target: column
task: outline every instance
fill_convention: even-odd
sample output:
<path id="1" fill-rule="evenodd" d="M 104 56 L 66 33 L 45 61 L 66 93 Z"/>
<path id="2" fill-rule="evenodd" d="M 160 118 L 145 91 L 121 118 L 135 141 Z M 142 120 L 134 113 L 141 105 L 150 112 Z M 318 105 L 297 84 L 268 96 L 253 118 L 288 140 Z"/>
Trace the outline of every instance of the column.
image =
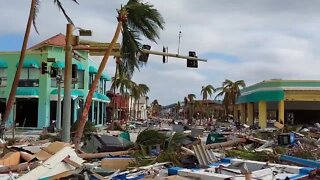
<path id="1" fill-rule="evenodd" d="M 91 107 L 91 121 L 94 125 L 95 122 L 94 117 L 94 114 L 95 102 L 96 101 L 92 100 L 91 105 L 92 109 Z"/>
<path id="2" fill-rule="evenodd" d="M 284 124 L 284 102 L 282 99 L 280 102 L 279 100 L 278 107 L 278 121 L 282 124 Z"/>
<path id="3" fill-rule="evenodd" d="M 240 104 L 236 104 L 238 105 L 235 105 L 233 114 L 234 118 L 235 121 L 239 121 L 239 114 L 238 113 Z"/>
<path id="4" fill-rule="evenodd" d="M 258 105 L 259 107 L 259 126 L 261 129 L 265 129 L 267 126 L 267 103 L 264 101 L 260 101 Z"/>
<path id="5" fill-rule="evenodd" d="M 247 122 L 247 124 L 251 126 L 252 125 L 254 125 L 254 110 L 253 112 L 254 108 L 254 104 L 252 103 L 248 103 L 247 106 L 247 117 L 248 115 L 247 119 L 248 117 Z"/>
<path id="6" fill-rule="evenodd" d="M 96 125 L 100 125 L 100 101 L 98 101 L 97 106 L 97 118 L 96 123 L 97 121 Z"/>
<path id="7" fill-rule="evenodd" d="M 245 124 L 246 122 L 246 107 L 245 109 L 246 105 L 247 104 L 243 103 L 241 104 L 240 105 L 240 122 L 241 124 Z"/>

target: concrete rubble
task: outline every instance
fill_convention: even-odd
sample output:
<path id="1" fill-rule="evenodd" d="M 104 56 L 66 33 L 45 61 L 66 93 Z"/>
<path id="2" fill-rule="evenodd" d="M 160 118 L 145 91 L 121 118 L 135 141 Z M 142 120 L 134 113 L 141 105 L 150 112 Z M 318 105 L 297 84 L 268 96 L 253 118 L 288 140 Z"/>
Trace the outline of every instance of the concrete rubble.
<path id="1" fill-rule="evenodd" d="M 16 141 L 10 145 L 6 143 L 1 144 L 2 152 L 0 160 L 0 179 L 18 179 L 22 180 L 37 179 L 131 179 L 221 179 L 249 180 L 254 179 L 320 179 L 320 127 L 318 123 L 313 127 L 302 127 L 284 134 L 283 129 L 253 130 L 249 126 L 216 128 L 210 132 L 198 127 L 187 129 L 175 126 L 176 132 L 168 128 L 148 128 L 135 135 L 131 135 L 126 131 L 119 132 L 101 130 L 96 133 L 92 133 L 79 150 L 75 150 L 72 144 L 47 140 Z"/>

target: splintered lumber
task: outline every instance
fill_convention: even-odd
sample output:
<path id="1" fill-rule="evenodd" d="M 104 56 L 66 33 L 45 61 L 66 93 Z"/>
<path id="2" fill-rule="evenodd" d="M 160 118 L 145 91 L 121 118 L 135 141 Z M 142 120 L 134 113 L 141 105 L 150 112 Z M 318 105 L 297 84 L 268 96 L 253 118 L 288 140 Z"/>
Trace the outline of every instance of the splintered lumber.
<path id="1" fill-rule="evenodd" d="M 133 151 L 129 151 L 131 150 L 127 151 L 123 151 L 111 152 L 93 153 L 79 153 L 78 156 L 79 157 L 83 159 L 87 159 L 104 158 L 110 156 L 116 156 L 127 155 L 132 154 Z"/>
<path id="2" fill-rule="evenodd" d="M 29 169 L 33 169 L 40 165 L 40 162 L 36 161 L 35 162 L 31 162 L 21 163 L 17 165 L 8 166 L 4 166 L 0 167 L 0 174 L 3 174 L 11 172 L 16 172 L 25 171 Z"/>
<path id="3" fill-rule="evenodd" d="M 3 156 L 0 160 L 0 165 L 6 166 L 17 165 L 20 163 L 20 152 L 10 152 L 6 154 L 5 153 L 4 158 Z"/>
<path id="4" fill-rule="evenodd" d="M 247 142 L 247 139 L 245 138 L 236 138 L 238 139 L 227 141 L 228 142 L 218 143 L 210 144 L 206 145 L 207 150 L 208 149 L 212 149 L 224 147 L 227 147 L 243 143 Z"/>
<path id="5" fill-rule="evenodd" d="M 76 168 L 73 165 L 78 166 L 83 163 L 82 159 L 78 157 L 74 150 L 71 147 L 67 146 L 61 149 L 61 150 L 57 152 L 44 162 L 40 165 L 31 171 L 26 174 L 25 174 L 18 179 L 21 180 L 42 179 L 44 178 L 53 176 L 61 173 L 67 171 L 73 170 Z M 65 163 L 65 161 L 69 158 L 72 165 L 69 164 Z"/>

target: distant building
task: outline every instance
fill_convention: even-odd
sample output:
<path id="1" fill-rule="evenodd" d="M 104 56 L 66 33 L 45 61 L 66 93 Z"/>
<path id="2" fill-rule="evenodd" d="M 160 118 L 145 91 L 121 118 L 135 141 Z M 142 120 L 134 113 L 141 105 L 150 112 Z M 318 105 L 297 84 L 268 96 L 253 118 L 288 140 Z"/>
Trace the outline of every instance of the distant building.
<path id="1" fill-rule="evenodd" d="M 48 127 L 56 118 L 57 108 L 58 84 L 55 76 L 51 78 L 49 74 L 41 74 L 41 63 L 46 61 L 49 72 L 52 67 L 59 69 L 63 78 L 64 74 L 65 50 L 64 52 L 65 40 L 64 34 L 58 34 L 28 49 L 23 65 L 23 69 L 16 94 L 15 105 L 10 115 L 8 124 L 12 124 L 14 118 L 18 127 L 26 127 L 38 128 Z M 73 51 L 72 63 L 76 67 L 73 82 L 71 96 L 72 96 L 71 119 L 72 124 L 78 119 L 90 86 L 97 72 L 97 66 L 93 62 L 89 60 L 89 55 L 87 51 Z M 6 104 L 17 67 L 20 52 L 0 52 L 0 113 L 4 113 Z M 111 79 L 107 74 L 103 74 L 93 98 L 92 104 L 89 113 L 88 119 L 96 125 L 102 125 L 106 119 L 106 109 L 107 103 L 111 101 L 106 95 L 106 85 Z M 63 84 L 61 93 L 63 98 Z M 63 101 L 62 104 L 62 116 L 63 114 Z"/>
<path id="2" fill-rule="evenodd" d="M 129 102 L 129 110 L 131 113 L 132 118 L 137 119 L 147 119 L 148 117 L 148 110 L 147 105 L 149 98 L 148 96 L 143 96 L 136 100 L 134 98 L 130 97 Z"/>
<path id="3" fill-rule="evenodd" d="M 320 122 L 320 81 L 316 80 L 277 80 L 267 80 L 247 87 L 241 90 L 241 95 L 237 100 L 238 107 L 237 105 L 235 112 L 234 117 L 242 123 L 246 123 L 249 125 L 253 125 L 257 120 L 259 123 L 259 127 L 263 128 L 267 128 L 267 122 L 276 121 L 282 124 L 311 124 L 316 122 Z"/>
<path id="4" fill-rule="evenodd" d="M 112 118 L 113 111 L 113 107 L 115 107 L 116 111 L 115 112 L 115 119 L 118 120 L 128 120 L 129 114 L 129 107 L 130 105 L 128 96 L 120 95 L 122 94 L 117 93 L 114 95 L 112 91 L 108 91 L 107 95 L 111 98 L 111 101 L 108 106 L 107 109 L 108 112 L 107 121 L 110 121 Z"/>

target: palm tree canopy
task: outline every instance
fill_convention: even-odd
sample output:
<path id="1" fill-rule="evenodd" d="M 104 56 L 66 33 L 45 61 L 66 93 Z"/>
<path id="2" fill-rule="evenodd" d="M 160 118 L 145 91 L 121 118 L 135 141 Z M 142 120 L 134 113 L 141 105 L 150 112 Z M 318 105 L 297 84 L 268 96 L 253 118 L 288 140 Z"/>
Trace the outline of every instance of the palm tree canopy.
<path id="1" fill-rule="evenodd" d="M 57 5 L 57 6 L 62 12 L 65 17 L 70 24 L 74 24 L 70 17 L 69 16 L 66 12 L 60 0 L 54 0 L 54 4 Z M 39 33 L 39 32 L 36 25 L 36 21 L 37 15 L 39 11 L 40 5 L 40 0 L 36 0 L 35 7 L 35 12 L 32 18 L 33 18 L 33 25 L 37 33 Z M 77 0 L 70 0 L 76 3 L 77 4 L 79 4 Z"/>
<path id="2" fill-rule="evenodd" d="M 120 68 L 119 71 L 117 73 L 116 77 L 113 77 L 112 80 L 111 89 L 115 88 L 119 89 L 120 93 L 123 94 L 129 89 L 130 89 L 133 83 L 132 82 L 129 75 L 124 71 L 123 72 Z"/>
<path id="3" fill-rule="evenodd" d="M 187 97 L 190 102 L 194 100 L 196 97 L 196 95 L 194 94 L 188 94 L 188 96 Z"/>
<path id="4" fill-rule="evenodd" d="M 201 92 L 203 99 L 203 100 L 207 100 L 209 95 L 211 97 L 212 95 L 216 90 L 213 86 L 209 84 L 210 85 L 204 86 L 202 86 Z"/>
<path id="5" fill-rule="evenodd" d="M 240 95 L 240 88 L 241 88 L 245 87 L 245 83 L 243 80 L 239 80 L 234 82 L 228 79 L 227 79 L 222 83 L 222 87 L 216 89 L 219 91 L 221 91 L 217 94 L 216 98 L 219 97 L 224 96 L 223 99 L 223 103 L 227 108 L 230 104 L 234 105 L 236 100 Z"/>
<path id="6" fill-rule="evenodd" d="M 163 29 L 165 24 L 164 19 L 162 16 L 154 6 L 148 3 L 144 3 L 139 0 L 129 0 L 127 4 L 117 12 L 122 13 L 125 15 L 119 14 L 119 16 L 125 16 L 126 20 L 122 22 L 122 40 L 121 55 L 124 62 L 125 67 L 130 74 L 134 73 L 135 68 L 139 69 L 139 65 L 143 65 L 144 63 L 137 60 L 137 56 L 136 53 L 140 51 L 141 53 L 141 45 L 139 41 L 141 39 L 141 35 L 154 42 L 159 38 L 159 31 Z"/>

